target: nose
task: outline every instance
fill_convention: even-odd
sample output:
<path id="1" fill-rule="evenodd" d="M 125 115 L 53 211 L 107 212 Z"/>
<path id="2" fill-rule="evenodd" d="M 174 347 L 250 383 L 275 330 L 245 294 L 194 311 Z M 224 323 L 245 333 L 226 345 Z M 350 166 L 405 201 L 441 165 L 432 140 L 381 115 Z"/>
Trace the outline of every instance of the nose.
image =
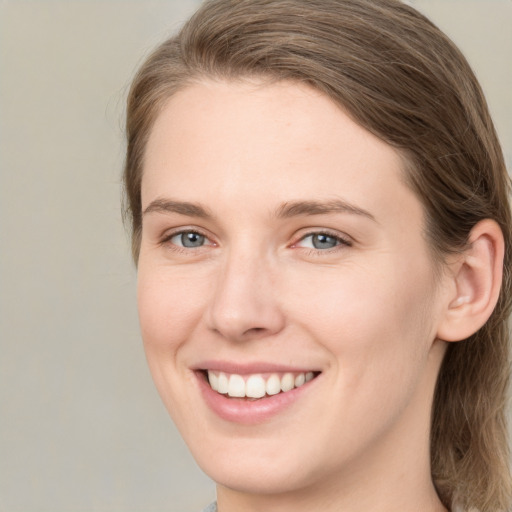
<path id="1" fill-rule="evenodd" d="M 227 339 L 234 341 L 243 341 L 271 336 L 276 334 L 284 328 L 285 320 L 283 313 L 276 297 L 275 276 L 270 264 L 264 258 L 255 256 L 245 256 L 233 253 L 224 263 L 222 269 L 218 275 L 206 315 L 209 328 Z"/>

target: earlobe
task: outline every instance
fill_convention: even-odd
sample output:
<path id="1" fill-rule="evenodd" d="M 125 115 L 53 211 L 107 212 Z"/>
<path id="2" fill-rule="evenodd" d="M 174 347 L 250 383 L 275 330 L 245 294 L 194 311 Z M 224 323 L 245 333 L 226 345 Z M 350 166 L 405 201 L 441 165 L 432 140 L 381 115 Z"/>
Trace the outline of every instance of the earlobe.
<path id="1" fill-rule="evenodd" d="M 451 286 L 452 293 L 447 300 L 447 304 L 437 332 L 437 338 L 446 341 L 460 341 L 466 339 L 482 327 L 488 320 L 497 303 L 502 282 L 504 250 L 504 240 L 502 232 L 498 224 L 494 220 L 486 219 L 475 225 L 470 234 L 468 248 L 464 251 L 453 265 L 451 278 L 455 286 Z"/>

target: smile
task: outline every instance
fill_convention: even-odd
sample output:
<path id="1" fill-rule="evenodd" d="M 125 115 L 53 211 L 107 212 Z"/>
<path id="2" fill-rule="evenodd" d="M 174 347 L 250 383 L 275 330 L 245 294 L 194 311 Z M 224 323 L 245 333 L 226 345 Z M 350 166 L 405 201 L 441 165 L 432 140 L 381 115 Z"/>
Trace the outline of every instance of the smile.
<path id="1" fill-rule="evenodd" d="M 207 374 L 210 387 L 219 394 L 226 395 L 233 398 L 249 398 L 256 399 L 288 392 L 303 385 L 313 379 L 315 375 L 313 371 L 296 373 L 288 372 L 280 374 L 276 373 L 269 374 L 265 376 L 261 374 L 251 374 L 247 375 L 231 374 L 219 371 L 208 370 Z"/>
<path id="2" fill-rule="evenodd" d="M 205 361 L 194 371 L 200 391 L 205 403 L 212 412 L 221 419 L 230 423 L 248 425 L 256 425 L 271 421 L 274 417 L 282 414 L 294 405 L 312 395 L 312 390 L 318 387 L 322 374 L 321 370 L 305 368 L 291 368 L 266 362 L 258 362 L 242 364 L 223 361 Z"/>

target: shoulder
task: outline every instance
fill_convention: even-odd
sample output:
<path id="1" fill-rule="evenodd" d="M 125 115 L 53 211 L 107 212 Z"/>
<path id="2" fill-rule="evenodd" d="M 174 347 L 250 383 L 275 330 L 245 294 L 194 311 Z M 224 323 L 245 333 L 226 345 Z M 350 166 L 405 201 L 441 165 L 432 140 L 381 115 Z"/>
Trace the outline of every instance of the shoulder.
<path id="1" fill-rule="evenodd" d="M 202 512 L 217 512 L 217 506 L 216 502 L 213 502 L 205 508 L 204 508 Z"/>

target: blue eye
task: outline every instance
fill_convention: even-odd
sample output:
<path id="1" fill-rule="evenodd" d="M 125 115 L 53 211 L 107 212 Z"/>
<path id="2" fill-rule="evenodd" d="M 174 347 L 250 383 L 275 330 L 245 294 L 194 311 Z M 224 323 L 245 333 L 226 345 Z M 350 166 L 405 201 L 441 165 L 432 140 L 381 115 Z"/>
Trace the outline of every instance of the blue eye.
<path id="1" fill-rule="evenodd" d="M 335 247 L 339 243 L 337 239 L 331 236 L 323 234 L 316 234 L 312 236 L 312 242 L 313 246 L 317 249 L 327 249 Z"/>
<path id="2" fill-rule="evenodd" d="M 186 248 L 192 248 L 201 247 L 205 244 L 206 238 L 205 236 L 193 231 L 186 231 L 184 232 L 178 233 L 170 238 L 171 243 Z"/>
<path id="3" fill-rule="evenodd" d="M 319 250 L 325 250 L 332 249 L 340 245 L 351 245 L 346 241 L 339 237 L 335 236 L 325 233 L 313 233 L 303 237 L 299 242 L 300 246 L 314 249 Z"/>

